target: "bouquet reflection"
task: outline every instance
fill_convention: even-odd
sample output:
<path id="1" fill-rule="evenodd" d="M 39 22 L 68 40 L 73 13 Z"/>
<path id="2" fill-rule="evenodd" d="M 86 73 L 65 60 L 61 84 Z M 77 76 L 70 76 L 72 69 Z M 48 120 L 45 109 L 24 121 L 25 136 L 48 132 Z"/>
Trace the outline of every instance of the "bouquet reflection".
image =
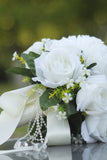
<path id="1" fill-rule="evenodd" d="M 97 160 L 106 160 L 107 158 L 107 145 L 102 143 L 96 143 L 94 144 L 79 145 L 75 145 L 69 146 L 71 145 L 65 146 L 60 146 L 48 147 L 48 149 L 44 154 L 35 152 L 36 151 L 28 151 L 13 153 L 5 155 L 0 155 L 0 159 L 5 160 L 18 160 L 23 158 L 23 160 L 41 160 L 39 159 L 46 160 Z"/>

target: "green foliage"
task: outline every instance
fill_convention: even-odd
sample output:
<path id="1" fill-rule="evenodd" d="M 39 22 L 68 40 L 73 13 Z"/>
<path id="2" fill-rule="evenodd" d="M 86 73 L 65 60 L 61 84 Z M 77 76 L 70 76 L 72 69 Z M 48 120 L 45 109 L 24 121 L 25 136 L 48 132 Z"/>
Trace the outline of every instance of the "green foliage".
<path id="1" fill-rule="evenodd" d="M 4 109 L 0 108 L 0 115 L 1 113 L 3 110 Z"/>
<path id="2" fill-rule="evenodd" d="M 66 111 L 67 117 L 70 117 L 68 116 L 73 115 L 77 113 L 76 108 L 75 102 L 74 104 L 73 101 L 68 103 L 63 103 L 61 104 L 61 108 L 65 109 L 63 110 Z"/>
<path id="3" fill-rule="evenodd" d="M 7 71 L 7 72 L 12 73 L 18 74 L 29 77 L 33 77 L 31 70 L 26 68 L 15 67 L 13 68 L 9 68 Z"/>
<path id="4" fill-rule="evenodd" d="M 47 88 L 45 92 L 40 96 L 40 106 L 43 111 L 47 110 L 49 107 L 56 105 L 60 102 L 56 96 L 55 96 L 51 98 L 49 98 L 50 94 L 50 93 L 52 90 L 53 89 L 49 89 Z"/>
<path id="5" fill-rule="evenodd" d="M 35 66 L 34 63 L 34 59 L 39 57 L 40 55 L 37 54 L 33 52 L 28 53 L 30 54 L 24 54 L 23 52 L 21 56 L 23 57 L 27 64 L 30 69 L 26 68 L 25 64 L 22 64 L 21 67 L 17 67 L 9 68 L 7 71 L 7 72 L 12 73 L 19 74 L 24 76 L 31 77 L 31 78 L 35 76 L 36 76 Z"/>
<path id="6" fill-rule="evenodd" d="M 29 55 L 24 53 L 21 54 L 21 55 L 28 65 L 29 66 L 30 66 L 29 57 Z"/>
<path id="7" fill-rule="evenodd" d="M 34 63 L 34 59 L 38 58 L 40 55 L 33 52 L 31 52 L 28 54 L 29 62 L 29 66 L 33 75 L 36 76 L 35 66 Z"/>
<path id="8" fill-rule="evenodd" d="M 35 76 L 36 76 L 35 66 L 34 63 L 34 59 L 38 58 L 40 55 L 33 52 L 29 52 L 29 54 L 22 53 L 22 56 L 31 70 L 31 71 L 34 77 Z"/>
<path id="9" fill-rule="evenodd" d="M 91 64 L 86 68 L 89 69 L 90 69 L 97 65 L 97 63 L 93 63 Z"/>
<path id="10" fill-rule="evenodd" d="M 54 93 L 53 92 L 54 89 L 50 89 L 48 87 L 45 92 L 41 95 L 40 100 L 40 105 L 42 110 L 44 111 L 48 109 L 48 108 L 56 105 L 59 104 L 58 110 L 62 112 L 66 112 L 68 118 L 70 115 L 73 115 L 77 113 L 76 108 L 75 99 L 72 101 L 68 103 L 64 103 L 61 98 L 57 95 L 56 94 L 50 98 L 50 93 Z"/>

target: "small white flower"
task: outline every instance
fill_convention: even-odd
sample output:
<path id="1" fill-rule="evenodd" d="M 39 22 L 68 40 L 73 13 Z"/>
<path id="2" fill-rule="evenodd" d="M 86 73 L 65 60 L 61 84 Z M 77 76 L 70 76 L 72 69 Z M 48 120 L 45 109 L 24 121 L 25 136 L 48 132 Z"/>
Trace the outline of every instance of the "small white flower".
<path id="1" fill-rule="evenodd" d="M 70 100 L 72 100 L 72 96 L 71 93 L 65 93 L 64 96 L 66 96 L 61 99 L 66 103 L 69 103 Z"/>
<path id="2" fill-rule="evenodd" d="M 85 81 L 86 79 L 86 77 L 84 76 L 79 76 L 78 79 L 75 80 L 75 83 L 81 83 Z"/>
<path id="3" fill-rule="evenodd" d="M 91 71 L 85 67 L 84 67 L 82 72 L 83 76 L 85 75 L 90 76 Z"/>
<path id="4" fill-rule="evenodd" d="M 17 57 L 17 53 L 16 50 L 13 54 L 12 61 L 15 61 Z"/>
<path id="5" fill-rule="evenodd" d="M 67 89 L 69 89 L 69 88 L 74 86 L 74 80 L 72 78 L 67 84 Z"/>
<path id="6" fill-rule="evenodd" d="M 75 83 L 85 82 L 84 81 L 86 80 L 86 76 L 90 76 L 91 75 L 91 71 L 85 67 L 83 67 L 81 74 L 82 75 L 78 77 L 75 81 Z"/>
<path id="7" fill-rule="evenodd" d="M 66 112 L 62 112 L 60 110 L 56 116 L 58 119 L 59 120 L 66 119 L 67 117 L 66 116 Z"/>

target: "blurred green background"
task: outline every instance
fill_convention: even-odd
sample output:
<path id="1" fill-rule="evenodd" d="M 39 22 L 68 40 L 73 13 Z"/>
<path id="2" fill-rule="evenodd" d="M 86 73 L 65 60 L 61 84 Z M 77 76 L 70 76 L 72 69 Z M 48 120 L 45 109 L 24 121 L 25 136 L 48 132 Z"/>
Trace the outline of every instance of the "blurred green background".
<path id="1" fill-rule="evenodd" d="M 100 38 L 107 44 L 107 0 L 0 0 L 0 94 L 8 90 L 20 87 L 21 85 L 19 76 L 14 77 L 10 74 L 6 74 L 5 70 L 15 64 L 11 60 L 13 52 L 18 50 L 18 54 L 25 50 L 36 41 L 38 41 L 44 38 L 51 38 L 60 39 L 61 37 L 71 35 L 86 34 Z"/>

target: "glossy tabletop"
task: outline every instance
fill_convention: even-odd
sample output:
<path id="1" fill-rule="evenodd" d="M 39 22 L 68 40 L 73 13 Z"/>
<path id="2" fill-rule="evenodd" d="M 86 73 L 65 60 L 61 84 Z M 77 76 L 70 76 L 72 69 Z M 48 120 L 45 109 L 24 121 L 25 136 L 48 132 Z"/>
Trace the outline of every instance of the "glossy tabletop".
<path id="1" fill-rule="evenodd" d="M 91 144 L 77 145 L 59 146 L 54 146 L 48 147 L 47 152 L 43 154 L 39 154 L 38 152 L 34 151 L 24 151 L 16 152 L 5 154 L 0 154 L 0 160 L 107 160 L 107 144 L 105 143 L 94 143 L 96 144 Z M 13 140 L 10 140 L 4 144 L 0 146 L 0 151 L 4 150 L 8 150 L 13 149 L 14 144 L 16 140 L 15 139 L 11 139 Z"/>

